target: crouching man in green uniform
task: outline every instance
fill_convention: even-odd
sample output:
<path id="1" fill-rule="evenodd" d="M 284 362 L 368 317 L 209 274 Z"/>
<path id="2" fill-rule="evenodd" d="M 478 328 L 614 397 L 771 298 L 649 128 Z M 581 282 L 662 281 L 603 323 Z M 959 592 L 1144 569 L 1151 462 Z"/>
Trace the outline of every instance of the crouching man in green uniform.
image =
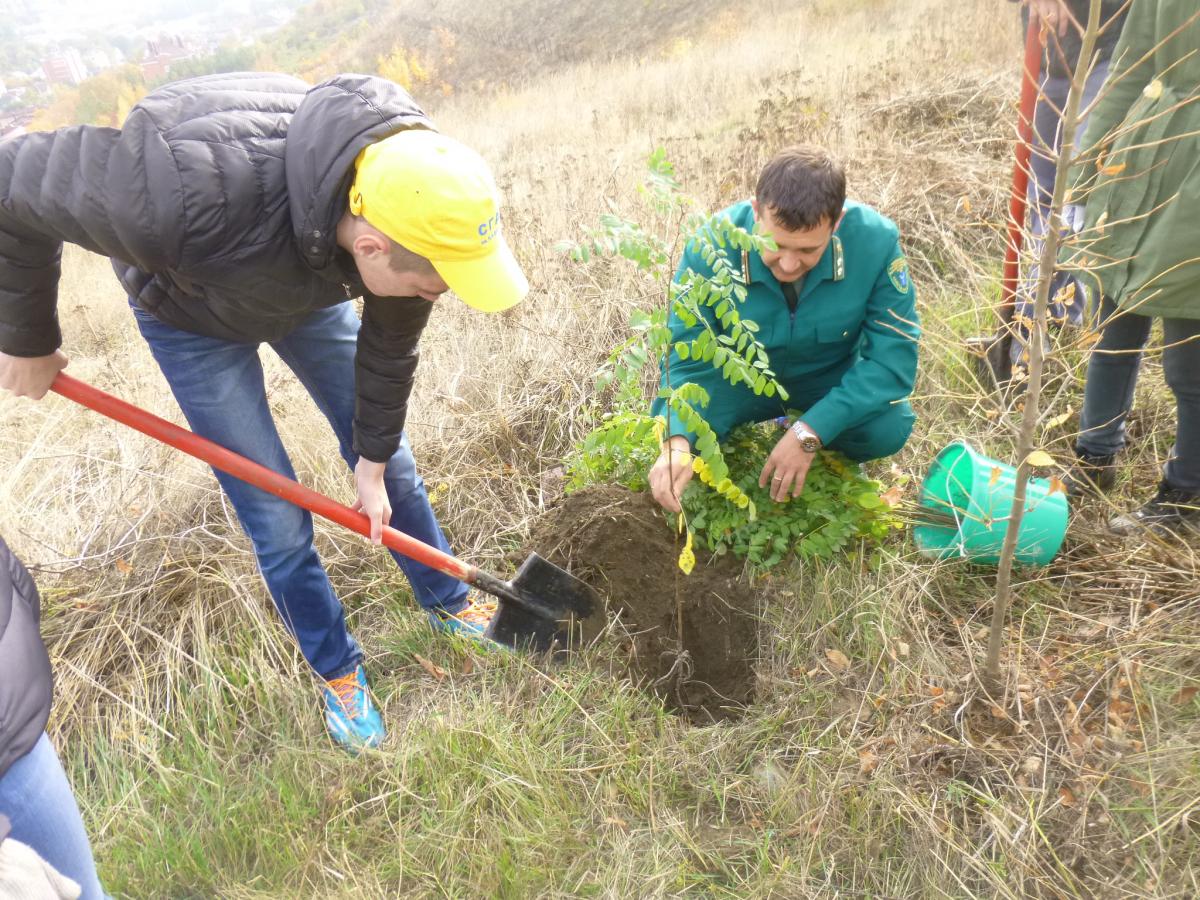
<path id="1" fill-rule="evenodd" d="M 816 450 L 828 446 L 859 462 L 892 455 L 905 446 L 915 418 L 907 400 L 916 376 L 919 329 L 913 286 L 894 223 L 871 208 L 846 199 L 845 172 L 823 149 L 798 145 L 781 151 L 762 169 L 754 199 L 734 205 L 723 212 L 735 225 L 771 236 L 779 249 L 728 260 L 746 281 L 747 295 L 739 314 L 756 322 L 773 370 L 790 395 L 785 405 L 778 397 L 757 396 L 747 384 L 730 385 L 709 362 L 672 354 L 661 383 L 665 389 L 691 382 L 703 387 L 711 398 L 704 417 L 721 439 L 736 425 L 784 416 L 789 408 L 806 411 L 781 437 L 762 469 L 760 483 L 778 503 L 800 494 Z M 695 438 L 659 397 L 650 412 L 669 418 L 668 438 L 648 477 L 653 495 L 664 508 L 678 513 L 680 496 L 693 474 L 689 456 Z M 713 274 L 692 244 L 682 257 L 677 280 L 689 269 L 702 276 Z M 691 342 L 704 326 L 698 323 L 690 329 L 673 311 L 669 321 L 673 342 Z M 721 325 L 706 308 L 709 323 L 720 334 Z"/>

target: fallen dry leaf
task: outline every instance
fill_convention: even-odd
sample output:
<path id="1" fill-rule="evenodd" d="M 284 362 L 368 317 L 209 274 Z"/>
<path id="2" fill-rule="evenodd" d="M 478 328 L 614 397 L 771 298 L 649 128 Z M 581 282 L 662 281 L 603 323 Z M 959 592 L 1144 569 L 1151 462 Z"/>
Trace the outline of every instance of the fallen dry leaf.
<path id="1" fill-rule="evenodd" d="M 910 645 L 905 642 L 897 642 L 897 651 L 900 657 L 905 658 L 909 657 L 910 653 Z"/>
<path id="2" fill-rule="evenodd" d="M 864 747 L 858 751 L 858 755 L 860 764 L 860 774 L 869 775 L 877 768 L 879 760 L 877 756 L 871 749 Z"/>
<path id="3" fill-rule="evenodd" d="M 1051 476 L 1048 493 L 1050 495 L 1057 493 L 1067 494 L 1067 488 L 1064 482 L 1057 476 Z"/>
<path id="4" fill-rule="evenodd" d="M 1064 785 L 1059 790 L 1059 797 L 1063 806 L 1072 807 L 1076 804 L 1077 800 L 1075 794 L 1069 787 Z"/>
<path id="5" fill-rule="evenodd" d="M 1189 703 L 1196 695 L 1200 691 L 1200 687 L 1193 685 L 1182 687 L 1173 698 L 1173 702 L 1180 705 Z"/>
<path id="6" fill-rule="evenodd" d="M 1024 760 L 1021 767 L 1023 772 L 1027 775 L 1032 776 L 1037 774 L 1042 769 L 1042 757 L 1032 756 Z"/>
<path id="7" fill-rule="evenodd" d="M 945 688 L 938 686 L 932 686 L 929 690 L 930 696 L 935 697 L 939 697 L 945 694 Z"/>
<path id="8" fill-rule="evenodd" d="M 474 671 L 475 665 L 473 657 L 468 656 L 463 660 L 462 670 L 462 674 L 467 675 L 471 674 Z"/>
<path id="9" fill-rule="evenodd" d="M 1073 414 L 1073 409 L 1069 408 L 1064 412 L 1047 420 L 1046 427 L 1051 428 L 1059 427 L 1067 422 Z"/>
<path id="10" fill-rule="evenodd" d="M 420 655 L 421 654 L 413 654 L 416 660 L 426 672 L 440 682 L 446 678 L 447 674 L 446 670 Z"/>
<path id="11" fill-rule="evenodd" d="M 133 566 L 125 560 L 119 557 L 115 562 L 114 567 L 123 575 L 128 575 L 133 572 Z"/>
<path id="12" fill-rule="evenodd" d="M 894 508 L 902 502 L 903 490 L 900 485 L 894 485 L 880 495 L 880 499 L 890 508 Z"/>
<path id="13" fill-rule="evenodd" d="M 827 659 L 836 672 L 843 673 L 850 669 L 851 663 L 848 657 L 842 651 L 835 649 L 827 649 L 825 653 Z"/>
<path id="14" fill-rule="evenodd" d="M 615 816 L 606 816 L 603 824 L 612 825 L 621 829 L 624 831 L 628 831 L 628 823 L 624 820 Z"/>

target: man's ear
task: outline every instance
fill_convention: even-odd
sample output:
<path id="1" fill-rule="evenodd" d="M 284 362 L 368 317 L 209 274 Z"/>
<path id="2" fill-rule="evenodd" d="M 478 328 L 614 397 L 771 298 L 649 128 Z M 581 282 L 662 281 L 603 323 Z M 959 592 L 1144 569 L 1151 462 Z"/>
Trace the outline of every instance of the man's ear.
<path id="1" fill-rule="evenodd" d="M 836 233 L 837 230 L 844 218 L 845 214 L 845 210 L 844 207 L 842 213 L 838 217 L 831 230 L 832 233 Z"/>
<path id="2" fill-rule="evenodd" d="M 388 255 L 390 251 L 390 243 L 381 235 L 372 229 L 362 232 L 355 237 L 352 244 L 352 251 L 355 257 L 359 257 L 369 260 L 374 260 L 379 254 Z"/>

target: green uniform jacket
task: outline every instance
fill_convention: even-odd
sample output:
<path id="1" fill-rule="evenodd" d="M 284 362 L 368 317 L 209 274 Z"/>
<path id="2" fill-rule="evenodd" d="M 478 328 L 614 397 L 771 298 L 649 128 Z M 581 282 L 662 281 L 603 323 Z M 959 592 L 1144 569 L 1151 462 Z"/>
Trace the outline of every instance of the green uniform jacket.
<path id="1" fill-rule="evenodd" d="M 770 365 L 791 396 L 786 404 L 775 397 L 773 415 L 783 415 L 787 407 L 805 410 L 804 419 L 826 445 L 833 443 L 842 431 L 876 416 L 911 394 L 916 374 L 919 328 L 913 287 L 894 223 L 868 206 L 848 201 L 842 220 L 824 254 L 804 280 L 795 314 L 791 314 L 781 286 L 757 252 L 748 254 L 749 281 L 746 300 L 739 308 L 740 316 L 759 324 L 758 338 L 769 353 Z M 730 385 L 710 363 L 692 358 L 684 361 L 672 350 L 669 362 L 670 386 L 694 382 L 710 393 L 710 405 L 701 412 L 719 437 L 746 420 L 747 410 L 762 411 L 763 401 L 746 384 Z M 747 231 L 755 227 L 753 208 L 748 200 L 726 209 L 723 214 Z M 713 273 L 691 244 L 684 253 L 676 279 L 689 269 L 706 277 Z M 669 323 L 674 342 L 695 340 L 703 327 L 700 323 L 689 329 L 673 311 Z M 671 414 L 669 434 L 696 438 Z M 652 406 L 652 415 L 666 415 L 666 401 L 659 397 Z M 703 309 L 718 335 L 722 330 L 711 308 Z M 736 270 L 742 270 L 742 260 L 729 257 Z M 660 384 L 668 386 L 665 367 Z"/>
<path id="2" fill-rule="evenodd" d="M 1113 58 L 1113 66 L 1080 146 L 1089 151 L 1074 178 L 1073 199 L 1087 205 L 1082 247 L 1075 257 L 1093 260 L 1105 294 L 1123 308 L 1142 314 L 1174 318 L 1200 318 L 1200 17 L 1196 0 L 1134 0 Z"/>

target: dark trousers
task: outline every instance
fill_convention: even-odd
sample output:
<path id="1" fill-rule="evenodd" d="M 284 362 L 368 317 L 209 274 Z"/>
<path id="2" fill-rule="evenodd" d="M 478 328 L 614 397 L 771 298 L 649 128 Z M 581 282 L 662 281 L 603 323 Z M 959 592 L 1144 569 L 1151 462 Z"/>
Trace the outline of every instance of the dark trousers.
<path id="1" fill-rule="evenodd" d="M 1145 345 L 1150 335 L 1152 318 L 1119 310 L 1110 298 L 1104 298 L 1101 309 L 1102 336 L 1089 359 L 1078 448 L 1092 455 L 1104 456 L 1118 453 L 1126 444 L 1125 423 L 1133 402 L 1135 387 Z M 1175 445 L 1164 470 L 1166 480 L 1172 488 L 1200 493 L 1200 319 L 1165 318 L 1163 322 L 1164 339 L 1163 368 L 1166 382 L 1175 396 L 1177 405 L 1177 427 Z"/>

